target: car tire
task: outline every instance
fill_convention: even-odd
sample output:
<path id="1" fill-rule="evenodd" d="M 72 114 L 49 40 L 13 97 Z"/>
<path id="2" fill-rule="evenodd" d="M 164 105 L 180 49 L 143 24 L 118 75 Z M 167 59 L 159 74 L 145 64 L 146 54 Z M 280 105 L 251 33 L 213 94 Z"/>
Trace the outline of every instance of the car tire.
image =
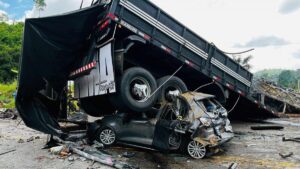
<path id="1" fill-rule="evenodd" d="M 162 86 L 159 91 L 158 94 L 158 103 L 161 103 L 172 102 L 172 99 L 168 97 L 168 93 L 169 91 L 173 91 L 178 90 L 180 94 L 188 91 L 188 89 L 185 83 L 179 78 L 175 76 L 171 77 L 172 76 L 165 76 L 157 80 L 157 83 L 158 87 Z"/>
<path id="2" fill-rule="evenodd" d="M 170 135 L 169 138 L 169 145 L 171 150 L 178 150 L 180 147 L 182 139 L 182 136 L 180 134 L 173 131 Z"/>
<path id="3" fill-rule="evenodd" d="M 115 105 L 119 110 L 128 111 L 126 110 L 131 110 L 137 112 L 141 112 L 149 110 L 155 103 L 157 98 L 156 94 L 151 95 L 157 88 L 156 80 L 155 79 L 150 72 L 145 69 L 138 67 L 134 67 L 126 70 L 121 77 L 122 78 L 117 79 L 117 93 L 112 95 L 110 99 L 113 105 Z M 135 86 L 141 86 L 141 88 L 145 89 L 144 92 L 139 92 L 138 87 Z"/>
<path id="4" fill-rule="evenodd" d="M 97 133 L 96 140 L 103 144 L 105 146 L 109 146 L 113 145 L 116 141 L 117 136 L 116 135 L 115 131 L 113 129 L 106 127 L 102 128 L 101 127 Z"/>
<path id="5" fill-rule="evenodd" d="M 206 147 L 202 144 L 194 140 L 190 140 L 187 145 L 186 148 L 187 153 L 191 156 L 190 157 L 194 158 L 195 159 L 201 159 L 205 157 L 207 152 L 207 151 Z"/>

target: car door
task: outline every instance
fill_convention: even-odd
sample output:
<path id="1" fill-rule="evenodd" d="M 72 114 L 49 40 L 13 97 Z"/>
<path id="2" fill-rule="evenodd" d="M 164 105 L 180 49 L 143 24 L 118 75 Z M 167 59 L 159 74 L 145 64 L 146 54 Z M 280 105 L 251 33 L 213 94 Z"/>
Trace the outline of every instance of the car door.
<path id="1" fill-rule="evenodd" d="M 139 115 L 135 115 L 135 116 L 128 117 L 123 123 L 123 126 L 122 133 L 120 133 L 120 140 L 125 142 L 137 144 L 147 146 L 151 146 L 152 144 L 154 133 L 155 126 L 148 121 L 150 120 L 145 117 Z"/>
<path id="2" fill-rule="evenodd" d="M 172 133 L 171 124 L 172 120 L 174 120 L 174 116 L 175 117 L 173 113 L 174 113 L 170 108 L 169 110 L 167 106 L 166 109 L 167 110 L 163 110 L 156 124 L 154 134 L 153 144 L 152 144 L 154 148 L 161 150 L 168 150 L 170 149 L 169 142 L 170 134 Z"/>

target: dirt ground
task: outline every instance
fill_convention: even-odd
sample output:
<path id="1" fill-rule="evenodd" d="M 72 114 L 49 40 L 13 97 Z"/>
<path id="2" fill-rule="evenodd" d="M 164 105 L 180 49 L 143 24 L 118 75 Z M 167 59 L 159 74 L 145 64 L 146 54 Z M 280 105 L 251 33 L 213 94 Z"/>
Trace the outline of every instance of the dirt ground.
<path id="1" fill-rule="evenodd" d="M 233 162 L 237 163 L 238 168 L 246 169 L 261 168 L 300 168 L 300 143 L 294 142 L 283 142 L 281 137 L 300 137 L 300 127 L 295 126 L 285 125 L 283 130 L 275 130 L 255 131 L 250 129 L 250 126 L 261 125 L 256 123 L 237 122 L 233 122 L 233 126 L 235 133 L 235 138 L 221 148 L 225 151 L 201 160 L 194 160 L 184 155 L 176 154 L 166 154 L 158 152 L 121 146 L 116 146 L 105 150 L 120 160 L 143 169 L 157 168 L 188 169 L 196 168 L 219 169 L 227 169 Z M 0 120 L 0 154 L 10 150 L 16 150 L 6 154 L 0 155 L 0 169 L 66 169 L 109 168 L 100 164 L 81 158 L 76 155 L 72 155 L 75 160 L 70 162 L 68 159 L 61 159 L 55 155 L 51 155 L 47 150 L 41 149 L 46 141 L 47 135 L 41 133 L 28 128 L 23 124 L 17 125 L 19 120 Z M 125 152 L 133 152 L 136 154 L 131 158 L 126 158 L 119 156 Z M 281 119 L 281 121 L 291 121 L 295 124 L 300 124 L 300 119 Z M 284 159 L 278 153 L 286 154 L 290 152 L 294 152 L 292 156 Z M 33 136 L 33 141 L 26 142 Z"/>

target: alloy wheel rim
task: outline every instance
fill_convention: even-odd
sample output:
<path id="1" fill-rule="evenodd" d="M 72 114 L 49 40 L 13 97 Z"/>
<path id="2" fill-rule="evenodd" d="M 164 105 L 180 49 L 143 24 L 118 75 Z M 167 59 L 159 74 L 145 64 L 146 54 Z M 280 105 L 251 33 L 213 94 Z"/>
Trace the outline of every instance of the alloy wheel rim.
<path id="1" fill-rule="evenodd" d="M 102 143 L 106 145 L 110 145 L 114 143 L 115 139 L 115 133 L 110 129 L 106 129 L 102 131 L 101 131 L 100 135 L 100 139 Z"/>
<path id="2" fill-rule="evenodd" d="M 190 156 L 196 159 L 200 159 L 204 157 L 206 153 L 206 149 L 204 145 L 200 143 L 195 141 L 191 141 L 188 145 L 187 150 L 188 148 L 188 152 Z"/>

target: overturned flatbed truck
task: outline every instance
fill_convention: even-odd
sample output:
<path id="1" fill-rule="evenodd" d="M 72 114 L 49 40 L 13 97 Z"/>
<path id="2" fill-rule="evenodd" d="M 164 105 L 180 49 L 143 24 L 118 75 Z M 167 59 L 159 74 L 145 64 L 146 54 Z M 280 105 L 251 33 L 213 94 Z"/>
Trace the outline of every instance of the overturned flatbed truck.
<path id="1" fill-rule="evenodd" d="M 169 101 L 169 94 L 194 90 L 201 86 L 200 91 L 214 95 L 229 109 L 239 100 L 236 109 L 237 115 L 243 116 L 260 111 L 269 112 L 266 107 L 250 96 L 250 89 L 253 75 L 248 71 L 223 53 L 215 46 L 197 35 L 156 6 L 147 0 L 103 0 L 93 3 L 91 7 L 62 15 L 42 18 L 27 19 L 25 23 L 23 50 L 21 61 L 18 92 L 16 101 L 16 105 L 24 122 L 30 127 L 51 134 L 59 135 L 63 133 L 60 129 L 57 119 L 66 116 L 66 84 L 68 80 L 75 80 L 75 97 L 79 99 L 82 109 L 88 114 L 95 116 L 113 113 L 117 110 L 137 112 L 146 111 L 158 105 Z"/>

